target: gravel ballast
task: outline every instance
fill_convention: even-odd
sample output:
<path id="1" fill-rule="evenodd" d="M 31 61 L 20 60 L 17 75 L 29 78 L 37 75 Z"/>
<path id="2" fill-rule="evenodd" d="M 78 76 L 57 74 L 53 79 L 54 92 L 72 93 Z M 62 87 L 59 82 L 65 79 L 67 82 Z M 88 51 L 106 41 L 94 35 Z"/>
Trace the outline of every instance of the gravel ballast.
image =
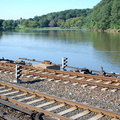
<path id="1" fill-rule="evenodd" d="M 35 79 L 32 77 L 29 78 L 25 76 L 24 77 L 20 77 L 20 80 L 24 82 L 20 83 L 12 83 L 27 88 L 28 88 L 32 90 L 36 90 L 42 92 L 44 92 L 48 94 L 58 96 L 62 98 L 64 98 L 75 101 L 90 105 L 105 109 L 116 112 L 120 113 L 120 90 L 118 90 L 115 92 L 111 92 L 111 90 L 102 91 L 100 87 L 98 87 L 94 89 L 90 89 L 90 86 L 82 87 L 81 84 L 79 84 L 73 85 L 73 84 L 69 82 L 66 85 L 65 83 L 60 81 L 61 82 L 50 81 L 42 79 L 42 80 L 38 78 L 36 79 Z M 0 75 L 0 79 L 1 81 L 10 82 L 10 81 L 15 79 L 15 75 L 13 74 L 5 73 L 1 72 Z M 28 81 L 32 81 L 34 80 L 37 82 L 26 82 Z"/>

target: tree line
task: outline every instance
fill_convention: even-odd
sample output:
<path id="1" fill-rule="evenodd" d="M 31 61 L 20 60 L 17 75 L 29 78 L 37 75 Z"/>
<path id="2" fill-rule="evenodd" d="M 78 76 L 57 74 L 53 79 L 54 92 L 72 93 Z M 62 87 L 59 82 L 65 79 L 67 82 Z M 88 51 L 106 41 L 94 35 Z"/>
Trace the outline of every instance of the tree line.
<path id="1" fill-rule="evenodd" d="M 120 29 L 120 1 L 118 0 L 102 0 L 101 2 L 96 5 L 93 9 L 81 9 L 67 10 L 59 12 L 50 13 L 45 15 L 39 16 L 35 16 L 34 18 L 24 19 L 21 18 L 17 20 L 0 20 L 0 30 L 10 30 L 22 28 L 35 28 L 52 27 L 69 28 L 81 28 L 98 29 L 103 29 L 101 30 L 110 29 Z"/>
<path id="2" fill-rule="evenodd" d="M 40 16 L 36 16 L 33 18 L 26 19 L 22 19 L 22 18 L 18 20 L 0 20 L 0 26 L 1 26 L 0 28 L 4 30 L 8 30 L 18 28 L 21 26 L 31 28 L 38 28 L 49 27 L 53 27 L 70 28 L 74 27 L 78 28 L 82 28 L 80 27 L 83 26 L 84 18 L 92 11 L 89 9 L 76 9 L 74 10 L 67 10 L 59 12 L 50 13 L 45 15 Z"/>

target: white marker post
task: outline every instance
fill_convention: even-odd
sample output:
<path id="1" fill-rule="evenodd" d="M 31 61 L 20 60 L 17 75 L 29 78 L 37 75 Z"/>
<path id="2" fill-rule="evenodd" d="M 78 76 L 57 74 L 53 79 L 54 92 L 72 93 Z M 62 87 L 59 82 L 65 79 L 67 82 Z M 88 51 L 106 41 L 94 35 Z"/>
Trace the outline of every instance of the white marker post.
<path id="1" fill-rule="evenodd" d="M 17 64 L 16 63 L 15 74 L 15 80 L 12 82 L 18 83 L 18 79 L 20 76 L 20 70 L 21 72 L 20 68 L 21 66 Z"/>
<path id="2" fill-rule="evenodd" d="M 65 70 L 66 65 L 67 67 L 67 61 L 68 63 L 67 59 L 69 58 L 63 57 L 62 60 L 62 70 Z"/>

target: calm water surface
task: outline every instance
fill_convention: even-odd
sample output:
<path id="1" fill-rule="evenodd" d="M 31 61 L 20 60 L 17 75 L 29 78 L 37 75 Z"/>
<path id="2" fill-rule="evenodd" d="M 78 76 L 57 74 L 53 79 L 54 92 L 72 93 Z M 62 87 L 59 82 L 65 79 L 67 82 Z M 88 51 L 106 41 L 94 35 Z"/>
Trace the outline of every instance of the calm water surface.
<path id="1" fill-rule="evenodd" d="M 54 63 L 61 64 L 61 58 L 63 57 L 67 57 L 68 59 L 68 65 L 82 68 L 84 67 L 95 70 L 101 70 L 101 66 L 103 66 L 105 71 L 109 72 L 113 71 L 114 72 L 120 73 L 119 69 L 120 67 L 120 34 L 118 33 L 110 33 L 92 32 L 85 30 L 36 30 L 38 31 L 28 32 L 1 32 L 0 35 L 0 57 L 3 57 L 14 60 L 18 60 L 19 57 L 22 57 L 32 59 L 41 60 L 39 61 L 49 60 L 53 62 Z"/>

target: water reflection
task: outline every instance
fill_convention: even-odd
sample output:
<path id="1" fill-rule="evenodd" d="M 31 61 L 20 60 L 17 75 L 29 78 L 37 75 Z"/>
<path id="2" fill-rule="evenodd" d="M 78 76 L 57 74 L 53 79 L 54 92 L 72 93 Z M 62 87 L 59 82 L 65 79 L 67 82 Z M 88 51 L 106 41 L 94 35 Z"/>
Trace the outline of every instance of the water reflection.
<path id="1" fill-rule="evenodd" d="M 2 32 L 0 32 L 0 40 L 2 37 Z"/>
<path id="2" fill-rule="evenodd" d="M 94 47 L 99 50 L 102 51 L 120 51 L 120 46 L 119 48 L 120 44 L 120 34 L 115 34 L 113 33 L 109 34 L 111 33 L 106 33 L 92 32 L 91 35 L 93 42 Z"/>
<path id="3" fill-rule="evenodd" d="M 107 58 L 108 61 L 111 61 L 108 59 L 112 59 L 112 63 L 119 64 L 120 62 L 120 34 L 110 33 L 105 33 L 93 32 L 92 31 L 91 36 L 93 42 L 93 46 L 97 51 L 98 55 L 103 55 L 99 57 L 102 57 Z"/>
<path id="4" fill-rule="evenodd" d="M 120 62 L 120 34 L 106 33 L 96 32 L 92 32 L 85 30 L 36 30 L 38 31 L 24 32 L 4 32 L 0 34 L 1 35 L 0 48 L 1 49 L 0 54 L 5 57 L 12 59 L 22 57 L 41 60 L 49 59 L 55 63 L 61 63 L 61 58 L 64 57 L 68 57 L 69 59 L 69 65 L 79 67 L 85 67 L 98 70 L 102 65 L 107 71 L 114 69 L 115 72 L 119 72 Z"/>
<path id="5" fill-rule="evenodd" d="M 87 31 L 77 30 L 65 30 L 67 31 L 63 30 L 57 30 L 59 31 L 55 30 L 49 30 L 45 32 L 47 33 L 46 34 L 42 34 L 42 36 L 47 37 L 49 36 L 49 39 L 52 40 L 59 40 L 63 42 L 73 43 L 76 42 L 80 42 L 88 39 L 85 38 L 88 36 L 88 32 Z M 42 32 L 40 31 L 39 31 L 40 33 Z"/>

